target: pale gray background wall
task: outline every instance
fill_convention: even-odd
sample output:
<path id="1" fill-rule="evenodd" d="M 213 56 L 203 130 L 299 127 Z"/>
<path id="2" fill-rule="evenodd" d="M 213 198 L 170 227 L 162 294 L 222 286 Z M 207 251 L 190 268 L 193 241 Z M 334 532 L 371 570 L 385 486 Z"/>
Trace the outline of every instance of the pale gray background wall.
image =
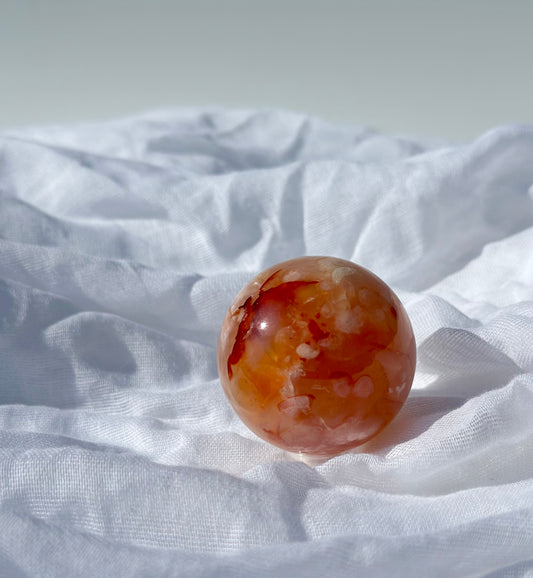
<path id="1" fill-rule="evenodd" d="M 384 131 L 469 140 L 493 125 L 508 122 L 533 122 L 533 2 L 529 0 L 366 0 L 189 0 L 0 0 L 0 128 L 24 124 L 104 119 L 159 107 L 212 104 L 236 107 L 278 106 L 319 115 L 333 121 L 370 125 Z"/>

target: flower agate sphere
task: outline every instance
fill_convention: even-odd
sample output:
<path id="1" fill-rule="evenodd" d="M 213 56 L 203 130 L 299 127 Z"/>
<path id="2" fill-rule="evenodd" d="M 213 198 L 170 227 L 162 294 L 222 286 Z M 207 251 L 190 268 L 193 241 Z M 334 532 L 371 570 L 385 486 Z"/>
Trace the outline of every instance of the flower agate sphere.
<path id="1" fill-rule="evenodd" d="M 244 423 L 256 434 L 271 443 L 289 451 L 318 456 L 332 456 L 362 444 L 380 432 L 400 410 L 410 390 L 415 370 L 416 350 L 411 326 L 405 310 L 398 298 L 386 284 L 367 270 L 348 261 L 327 257 L 303 257 L 281 263 L 266 270 L 249 283 L 238 295 L 223 321 L 218 344 L 218 368 L 223 388 L 231 404 Z"/>

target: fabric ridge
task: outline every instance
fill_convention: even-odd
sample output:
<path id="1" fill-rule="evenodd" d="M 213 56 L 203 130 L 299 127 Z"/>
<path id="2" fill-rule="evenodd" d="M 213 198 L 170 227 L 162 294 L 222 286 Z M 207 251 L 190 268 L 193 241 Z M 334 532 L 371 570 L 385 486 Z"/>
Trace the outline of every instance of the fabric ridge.
<path id="1" fill-rule="evenodd" d="M 15 129 L 0 134 L 0 576 L 221 576 L 516 577 L 533 575 L 533 126 L 497 126 L 470 143 L 447 143 L 406 136 L 389 136 L 365 127 L 334 125 L 313 117 L 276 109 L 242 110 L 194 108 L 156 111 L 112 122 Z M 314 465 L 258 440 L 236 417 L 222 393 L 216 370 L 216 342 L 222 318 L 240 288 L 269 265 L 300 255 L 329 255 L 349 259 L 373 271 L 395 290 L 407 308 L 417 340 L 418 364 L 412 392 L 400 414 L 384 432 L 357 450 Z"/>

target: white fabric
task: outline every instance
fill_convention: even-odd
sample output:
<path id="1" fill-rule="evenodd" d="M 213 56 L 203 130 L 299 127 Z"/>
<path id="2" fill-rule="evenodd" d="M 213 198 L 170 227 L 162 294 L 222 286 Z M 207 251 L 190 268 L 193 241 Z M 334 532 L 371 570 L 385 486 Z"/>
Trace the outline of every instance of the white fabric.
<path id="1" fill-rule="evenodd" d="M 130 576 L 351 576 L 523 576 L 533 574 L 533 126 L 497 127 L 470 144 L 458 145 L 387 136 L 359 127 L 337 127 L 312 118 L 275 110 L 237 111 L 192 109 L 160 112 L 104 124 L 12 130 L 0 137 L 0 576 Z M 254 437 L 233 414 L 220 389 L 215 362 L 217 332 L 226 309 L 242 285 L 259 271 L 278 261 L 304 254 L 341 256 L 370 268 L 398 291 L 411 317 L 418 342 L 419 362 L 413 391 L 401 414 L 385 432 L 361 450 L 318 464 L 306 464 Z"/>

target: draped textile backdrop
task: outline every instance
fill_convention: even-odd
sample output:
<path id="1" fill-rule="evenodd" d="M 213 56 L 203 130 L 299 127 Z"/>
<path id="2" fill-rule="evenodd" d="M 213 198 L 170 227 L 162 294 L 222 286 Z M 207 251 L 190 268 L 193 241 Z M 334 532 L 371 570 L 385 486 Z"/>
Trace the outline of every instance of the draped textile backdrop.
<path id="1" fill-rule="evenodd" d="M 181 109 L 160 111 L 109 123 L 10 130 L 0 135 L 0 575 L 9 577 L 180 576 L 364 576 L 531 576 L 533 572 L 533 126 L 499 126 L 468 144 L 454 144 L 384 135 L 363 127 L 334 126 L 312 117 L 275 110 Z M 355 261 L 377 273 L 399 294 L 411 318 L 418 343 L 418 367 L 412 393 L 400 415 L 382 434 L 358 450 L 318 464 L 307 464 L 256 438 L 236 417 L 222 393 L 216 370 L 216 341 L 222 317 L 239 289 L 259 271 L 276 262 L 304 254 L 337 256 Z"/>

